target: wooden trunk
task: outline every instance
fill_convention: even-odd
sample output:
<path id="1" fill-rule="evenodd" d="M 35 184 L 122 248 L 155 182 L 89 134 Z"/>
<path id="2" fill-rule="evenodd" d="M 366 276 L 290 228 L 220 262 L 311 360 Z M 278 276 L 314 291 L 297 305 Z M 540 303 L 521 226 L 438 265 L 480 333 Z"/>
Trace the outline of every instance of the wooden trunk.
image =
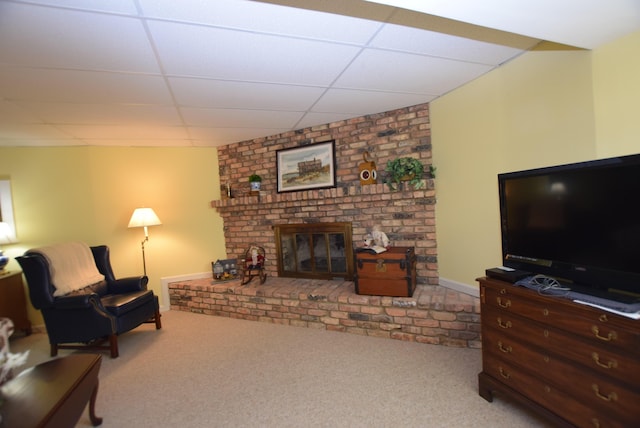
<path id="1" fill-rule="evenodd" d="M 411 297 L 416 287 L 416 259 L 414 247 L 392 247 L 388 250 L 379 254 L 374 254 L 356 251 L 355 256 L 355 290 L 357 294 L 399 297 Z"/>

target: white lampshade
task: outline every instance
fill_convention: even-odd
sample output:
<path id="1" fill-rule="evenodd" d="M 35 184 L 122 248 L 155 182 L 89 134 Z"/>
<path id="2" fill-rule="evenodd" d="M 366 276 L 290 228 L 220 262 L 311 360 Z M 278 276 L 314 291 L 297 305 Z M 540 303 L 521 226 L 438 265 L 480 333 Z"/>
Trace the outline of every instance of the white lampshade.
<path id="1" fill-rule="evenodd" d="M 10 225 L 8 223 L 4 222 L 0 222 L 0 245 L 14 243 L 16 242 L 16 240 Z"/>
<path id="2" fill-rule="evenodd" d="M 136 208 L 133 213 L 128 226 L 129 228 L 136 227 L 142 227 L 160 225 L 162 224 L 160 220 L 152 208 Z"/>

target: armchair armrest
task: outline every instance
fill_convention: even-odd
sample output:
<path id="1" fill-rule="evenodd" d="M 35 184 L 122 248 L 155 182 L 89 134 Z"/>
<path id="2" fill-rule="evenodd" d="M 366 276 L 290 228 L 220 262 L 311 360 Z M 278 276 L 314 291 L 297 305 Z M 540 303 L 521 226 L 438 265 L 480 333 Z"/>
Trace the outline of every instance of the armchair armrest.
<path id="1" fill-rule="evenodd" d="M 116 279 L 108 283 L 108 290 L 110 294 L 119 294 L 131 292 L 142 291 L 147 289 L 148 280 L 148 276 L 140 276 L 136 277 L 128 277 Z"/>
<path id="2" fill-rule="evenodd" d="M 83 294 L 64 296 L 59 297 L 55 298 L 52 306 L 58 309 L 66 310 L 71 309 L 83 309 L 91 307 L 93 305 L 102 306 L 100 301 L 100 297 L 95 293 L 86 293 L 88 294 Z"/>

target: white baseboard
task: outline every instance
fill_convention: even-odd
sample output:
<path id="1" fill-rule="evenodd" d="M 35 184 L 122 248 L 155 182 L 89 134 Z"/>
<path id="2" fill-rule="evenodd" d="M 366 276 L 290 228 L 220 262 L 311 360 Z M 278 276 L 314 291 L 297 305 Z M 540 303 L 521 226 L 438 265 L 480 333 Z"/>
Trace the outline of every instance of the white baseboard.
<path id="1" fill-rule="evenodd" d="M 450 280 L 443 278 L 439 278 L 439 285 L 463 293 L 471 295 L 475 297 L 479 297 L 479 287 L 475 286 Z"/>
<path id="2" fill-rule="evenodd" d="M 174 276 L 164 277 L 161 278 L 161 282 L 162 300 L 160 303 L 160 311 L 166 311 L 170 310 L 169 283 L 181 281 L 211 277 L 213 273 L 209 272 L 205 272 L 188 274 Z"/>

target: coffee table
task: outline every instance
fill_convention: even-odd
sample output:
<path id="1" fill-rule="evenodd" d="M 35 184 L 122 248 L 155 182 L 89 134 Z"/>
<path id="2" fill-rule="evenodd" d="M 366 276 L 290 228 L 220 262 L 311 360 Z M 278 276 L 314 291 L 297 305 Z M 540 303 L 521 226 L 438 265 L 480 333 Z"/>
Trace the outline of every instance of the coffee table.
<path id="1" fill-rule="evenodd" d="M 75 427 L 88 402 L 89 404 L 89 415 L 93 426 L 99 426 L 103 419 L 95 416 L 95 404 L 98 388 L 98 375 L 101 363 L 101 354 L 75 354 L 69 356 L 48 361 L 26 370 L 0 388 L 0 392 L 3 402 L 0 408 L 3 426 L 10 427 L 49 427 L 54 428 Z"/>

